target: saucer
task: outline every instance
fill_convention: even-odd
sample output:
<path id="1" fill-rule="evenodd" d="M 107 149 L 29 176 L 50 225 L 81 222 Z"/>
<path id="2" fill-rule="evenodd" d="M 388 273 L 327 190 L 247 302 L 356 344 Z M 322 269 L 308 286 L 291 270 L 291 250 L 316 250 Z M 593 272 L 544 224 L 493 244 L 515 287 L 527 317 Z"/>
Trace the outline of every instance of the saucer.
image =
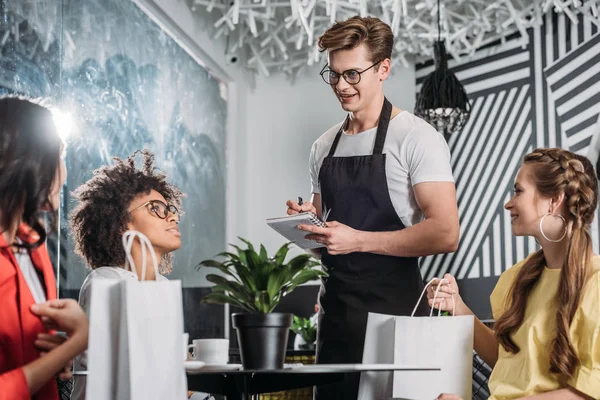
<path id="1" fill-rule="evenodd" d="M 186 370 L 189 371 L 193 371 L 198 370 L 204 367 L 205 365 L 205 363 L 201 361 L 198 361 L 191 360 L 187 361 L 184 361 L 184 365 Z"/>
<path id="2" fill-rule="evenodd" d="M 203 367 L 203 371 L 236 371 L 241 369 L 243 365 L 239 364 L 207 364 Z"/>

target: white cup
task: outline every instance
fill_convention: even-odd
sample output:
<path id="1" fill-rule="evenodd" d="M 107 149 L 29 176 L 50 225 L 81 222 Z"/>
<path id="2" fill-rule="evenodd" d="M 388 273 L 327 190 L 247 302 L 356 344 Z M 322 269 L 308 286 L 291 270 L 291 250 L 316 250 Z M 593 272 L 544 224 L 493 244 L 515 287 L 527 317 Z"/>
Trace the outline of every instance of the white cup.
<path id="1" fill-rule="evenodd" d="M 188 358 L 188 347 L 189 335 L 188 333 L 184 333 L 183 336 L 183 354 L 184 360 L 185 362 Z"/>
<path id="2" fill-rule="evenodd" d="M 188 349 L 192 349 L 193 352 L 192 359 L 197 361 L 201 361 L 208 365 L 224 365 L 228 363 L 229 357 L 229 339 L 197 339 L 193 340 L 193 344 L 188 345 Z"/>

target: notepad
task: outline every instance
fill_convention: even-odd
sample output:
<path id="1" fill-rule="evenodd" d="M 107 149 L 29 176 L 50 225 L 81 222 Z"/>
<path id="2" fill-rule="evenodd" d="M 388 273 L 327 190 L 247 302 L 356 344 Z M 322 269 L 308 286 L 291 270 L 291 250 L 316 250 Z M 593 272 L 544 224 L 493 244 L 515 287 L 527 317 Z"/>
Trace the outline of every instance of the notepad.
<path id="1" fill-rule="evenodd" d="M 267 219 L 267 224 L 287 239 L 304 249 L 311 249 L 325 247 L 325 246 L 314 241 L 305 239 L 306 234 L 307 235 L 311 233 L 297 229 L 297 225 L 313 225 L 321 227 L 325 227 L 327 225 L 317 216 L 311 212 L 302 213 L 276 218 Z"/>

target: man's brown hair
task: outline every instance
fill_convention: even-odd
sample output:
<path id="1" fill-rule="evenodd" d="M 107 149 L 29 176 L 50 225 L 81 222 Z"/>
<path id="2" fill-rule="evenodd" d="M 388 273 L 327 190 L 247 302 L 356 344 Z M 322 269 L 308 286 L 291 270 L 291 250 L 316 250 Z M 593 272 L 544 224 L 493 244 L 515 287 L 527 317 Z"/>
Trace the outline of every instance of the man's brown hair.
<path id="1" fill-rule="evenodd" d="M 372 62 L 380 62 L 387 58 L 391 58 L 394 37 L 390 26 L 377 18 L 355 16 L 345 21 L 337 22 L 324 33 L 317 41 L 321 51 L 351 50 L 359 46 L 364 43 L 368 50 Z"/>

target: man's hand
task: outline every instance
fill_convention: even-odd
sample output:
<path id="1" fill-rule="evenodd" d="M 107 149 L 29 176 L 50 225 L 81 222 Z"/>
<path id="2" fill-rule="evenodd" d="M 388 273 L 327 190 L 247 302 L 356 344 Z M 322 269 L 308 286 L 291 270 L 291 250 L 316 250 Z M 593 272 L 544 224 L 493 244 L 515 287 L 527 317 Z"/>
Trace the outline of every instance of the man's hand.
<path id="1" fill-rule="evenodd" d="M 303 212 L 312 212 L 317 215 L 317 211 L 315 206 L 310 202 L 305 202 L 301 205 L 300 205 L 296 202 L 292 200 L 289 200 L 285 203 L 288 207 L 287 211 L 287 215 L 291 215 L 296 214 Z"/>
<path id="2" fill-rule="evenodd" d="M 463 399 L 454 394 L 440 394 L 437 398 L 436 400 L 461 400 Z"/>
<path id="3" fill-rule="evenodd" d="M 306 240 L 313 240 L 320 244 L 324 245 L 327 249 L 330 255 L 341 255 L 360 251 L 360 237 L 361 231 L 356 230 L 346 225 L 333 221 L 331 222 L 327 222 L 327 227 L 323 228 L 311 225 L 299 225 L 298 229 L 312 233 L 306 236 Z"/>
<path id="4" fill-rule="evenodd" d="M 67 340 L 67 338 L 63 336 L 55 335 L 44 333 L 40 333 L 37 338 L 34 344 L 40 351 L 40 357 L 42 357 L 55 348 L 59 346 Z M 65 381 L 71 379 L 72 375 L 72 370 L 73 362 L 71 359 L 57 375 L 59 379 Z"/>

